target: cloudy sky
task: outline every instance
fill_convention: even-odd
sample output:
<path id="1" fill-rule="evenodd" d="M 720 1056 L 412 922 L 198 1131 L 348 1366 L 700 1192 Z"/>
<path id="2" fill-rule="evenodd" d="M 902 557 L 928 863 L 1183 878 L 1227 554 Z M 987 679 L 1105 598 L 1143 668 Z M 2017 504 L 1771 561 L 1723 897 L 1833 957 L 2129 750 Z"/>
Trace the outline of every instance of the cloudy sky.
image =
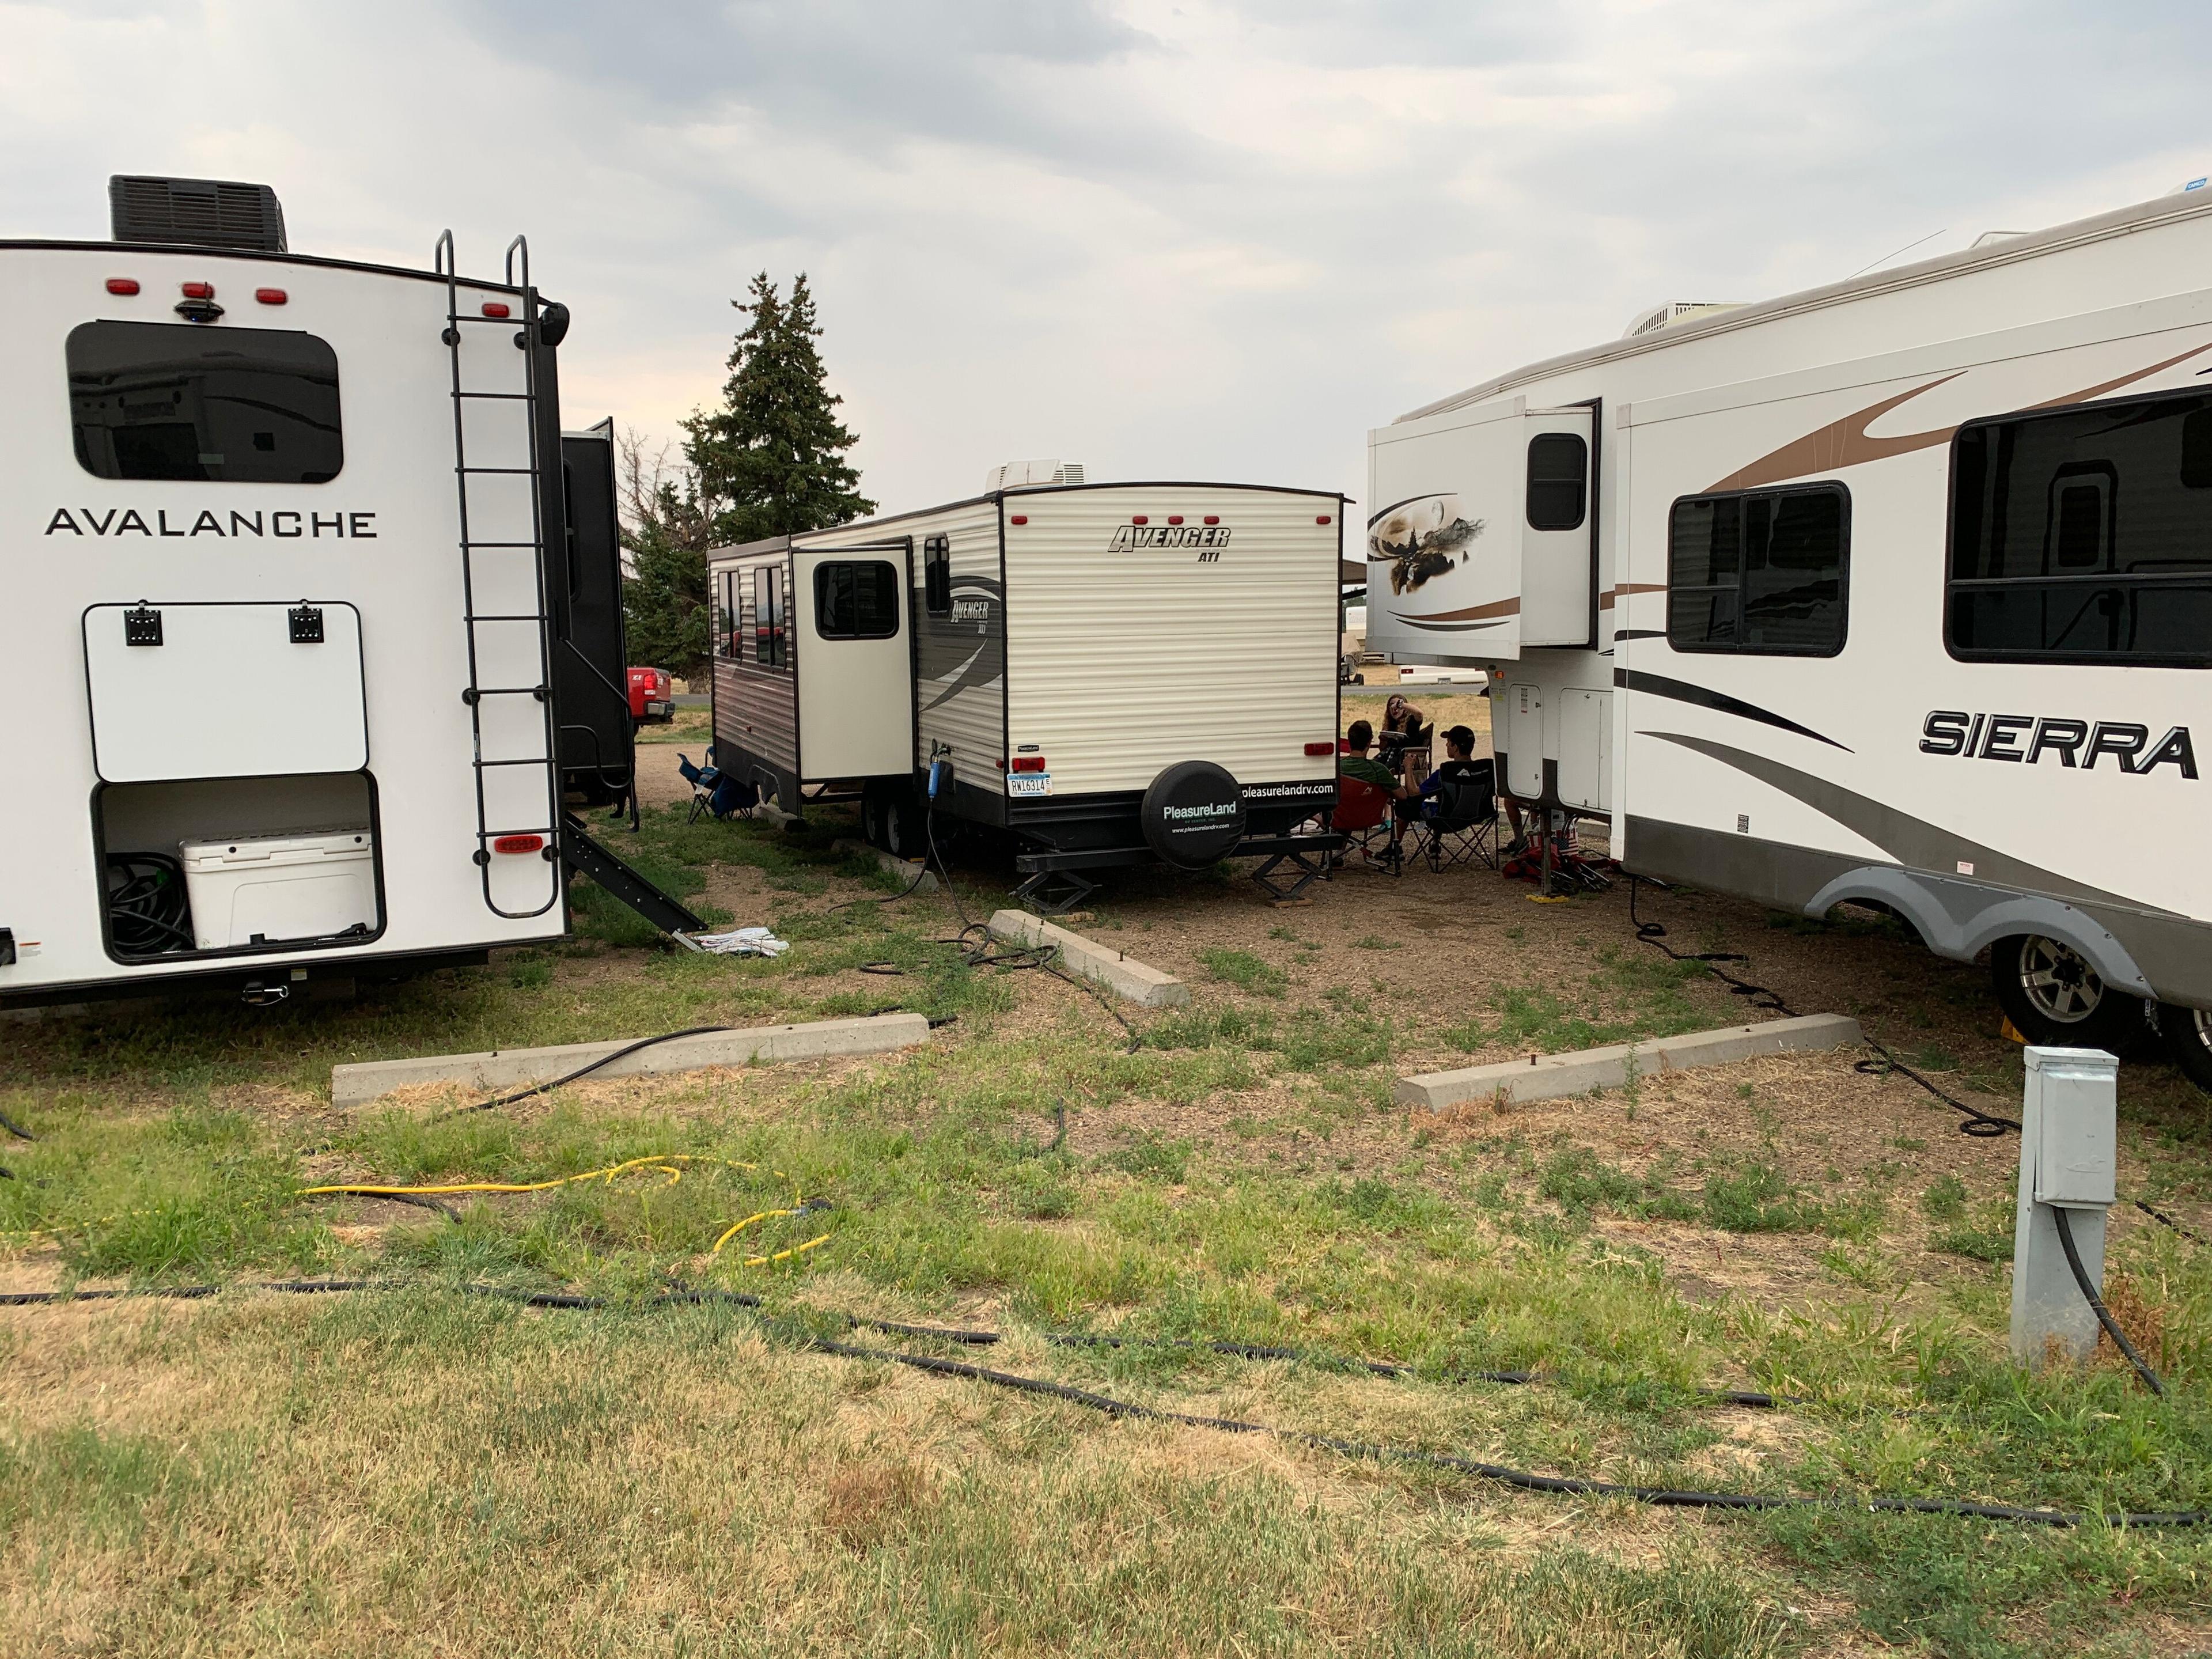
<path id="1" fill-rule="evenodd" d="M 515 230 L 529 234 L 539 284 L 574 309 L 562 386 L 572 424 L 607 415 L 657 438 L 720 389 L 738 294 L 752 271 L 811 274 L 869 492 L 895 507 L 970 494 L 996 461 L 1053 454 L 1086 461 L 1094 477 L 1212 477 L 1363 490 L 1364 429 L 1514 364 L 1615 336 L 1633 313 L 1664 300 L 1753 300 L 1843 276 L 1923 237 L 1913 258 L 2155 196 L 2212 166 L 2203 90 L 2212 55 L 2202 5 L 2026 0 L 1794 0 L 1784 6 L 1661 0 L 805 0 L 384 3 L 0 3 L 0 235 L 105 236 L 107 173 L 160 171 L 272 183 L 299 251 L 426 265 L 436 232 L 453 228 L 466 269 L 490 271 Z"/>

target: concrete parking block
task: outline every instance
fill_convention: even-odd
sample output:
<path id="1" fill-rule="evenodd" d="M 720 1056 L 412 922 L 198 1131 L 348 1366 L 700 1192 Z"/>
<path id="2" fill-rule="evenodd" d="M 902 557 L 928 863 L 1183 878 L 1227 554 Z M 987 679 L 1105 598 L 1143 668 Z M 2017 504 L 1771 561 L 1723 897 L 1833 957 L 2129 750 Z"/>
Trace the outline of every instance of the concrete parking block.
<path id="1" fill-rule="evenodd" d="M 928 1019 L 920 1013 L 901 1012 L 872 1017 L 746 1028 L 678 1037 L 640 1049 L 591 1073 L 593 1079 L 678 1073 L 705 1068 L 890 1052 L 928 1041 Z M 363 1104 L 401 1087 L 428 1083 L 449 1083 L 467 1089 L 491 1090 L 526 1086 L 556 1079 L 629 1045 L 625 1040 L 340 1065 L 332 1070 L 332 1105 L 343 1109 Z"/>
<path id="2" fill-rule="evenodd" d="M 1632 1069 L 1642 1076 L 1717 1065 L 1771 1054 L 1826 1049 L 1857 1044 L 1863 1039 L 1856 1020 L 1835 1014 L 1815 1014 L 1627 1044 L 1610 1046 L 1400 1079 L 1395 1093 L 1398 1103 L 1434 1109 L 1478 1099 L 1514 1102 L 1559 1097 L 1626 1085 Z"/>
<path id="3" fill-rule="evenodd" d="M 987 927 L 994 938 L 1030 946 L 1056 945 L 1067 970 L 1103 985 L 1124 999 L 1146 1007 L 1164 1007 L 1188 1002 L 1189 988 L 1176 977 L 1026 912 L 1009 909 L 995 912 Z"/>

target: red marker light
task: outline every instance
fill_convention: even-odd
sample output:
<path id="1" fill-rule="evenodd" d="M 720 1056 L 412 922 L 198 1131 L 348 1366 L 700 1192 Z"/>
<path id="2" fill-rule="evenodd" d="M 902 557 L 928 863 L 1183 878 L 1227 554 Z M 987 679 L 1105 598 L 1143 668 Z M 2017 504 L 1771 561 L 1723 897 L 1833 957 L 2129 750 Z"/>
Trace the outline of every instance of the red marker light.
<path id="1" fill-rule="evenodd" d="M 1024 514 L 1012 514 L 1008 521 L 1013 526 L 1023 526 L 1027 524 L 1028 520 L 1027 516 Z"/>
<path id="2" fill-rule="evenodd" d="M 482 306 L 482 314 L 487 318 L 502 319 L 511 316 L 511 308 L 507 303 L 499 301 L 484 301 Z"/>
<path id="3" fill-rule="evenodd" d="M 1181 526 L 1184 521 L 1182 515 L 1170 515 L 1166 521 L 1170 526 Z"/>
<path id="4" fill-rule="evenodd" d="M 1203 520 L 1203 523 L 1207 526 L 1218 526 L 1219 522 L 1218 515 L 1206 515 Z"/>
<path id="5" fill-rule="evenodd" d="M 492 842 L 492 851 L 501 854 L 526 854 L 540 851 L 545 844 L 544 836 L 533 834 L 519 834 L 497 836 Z"/>
<path id="6" fill-rule="evenodd" d="M 1332 755 L 1337 750 L 1334 739 L 1307 742 L 1304 746 L 1304 753 L 1309 757 L 1320 757 Z"/>
<path id="7" fill-rule="evenodd" d="M 1131 523 L 1135 526 L 1144 526 L 1149 523 L 1148 516 L 1145 514 L 1136 514 L 1132 517 Z"/>
<path id="8" fill-rule="evenodd" d="M 202 301 L 211 300 L 215 297 L 216 290 L 213 283 L 204 282 L 185 282 L 181 284 L 181 293 L 185 298 Z"/>
<path id="9" fill-rule="evenodd" d="M 110 277 L 106 281 L 106 291 L 111 295 L 125 296 L 137 295 L 140 291 L 140 284 L 137 279 L 126 277 Z"/>
<path id="10" fill-rule="evenodd" d="M 1316 521 L 1317 525 L 1327 526 L 1332 522 L 1331 516 L 1327 514 L 1317 515 Z"/>
<path id="11" fill-rule="evenodd" d="M 286 304 L 289 297 L 286 290 L 277 288 L 264 287 L 256 289 L 255 298 L 260 304 L 281 306 Z"/>

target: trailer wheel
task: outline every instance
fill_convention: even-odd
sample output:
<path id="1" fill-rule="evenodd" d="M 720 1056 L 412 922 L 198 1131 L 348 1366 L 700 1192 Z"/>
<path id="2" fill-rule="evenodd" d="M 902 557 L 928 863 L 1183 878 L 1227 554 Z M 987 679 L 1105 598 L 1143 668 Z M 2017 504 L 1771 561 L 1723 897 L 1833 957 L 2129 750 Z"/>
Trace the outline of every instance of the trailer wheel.
<path id="1" fill-rule="evenodd" d="M 2118 1049 L 2142 1012 L 2139 1001 L 2106 985 L 2091 963 L 2070 945 L 2045 936 L 2030 934 L 2000 939 L 1991 949 L 1990 966 L 1995 995 L 2008 1020 L 2032 1044 Z"/>
<path id="2" fill-rule="evenodd" d="M 861 823 L 864 839 L 871 847 L 888 850 L 885 826 L 885 812 L 884 793 L 878 785 L 872 782 L 864 785 L 860 806 Z"/>
<path id="3" fill-rule="evenodd" d="M 924 809 L 912 789 L 896 789 L 887 792 L 882 805 L 884 848 L 902 860 L 923 856 L 926 844 L 921 814 Z"/>
<path id="4" fill-rule="evenodd" d="M 2212 1012 L 2161 1003 L 2157 1010 L 2157 1023 L 2160 1035 L 2176 1066 L 2200 1089 L 2212 1094 Z"/>

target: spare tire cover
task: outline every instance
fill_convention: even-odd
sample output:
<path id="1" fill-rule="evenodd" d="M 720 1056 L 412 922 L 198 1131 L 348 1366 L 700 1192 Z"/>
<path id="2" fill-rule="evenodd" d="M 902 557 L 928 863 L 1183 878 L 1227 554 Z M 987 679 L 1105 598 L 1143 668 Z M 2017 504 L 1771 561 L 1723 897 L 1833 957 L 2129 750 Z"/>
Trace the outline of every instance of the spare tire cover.
<path id="1" fill-rule="evenodd" d="M 1163 770 L 1146 792 L 1140 808 L 1141 830 L 1149 846 L 1166 863 L 1186 871 L 1206 868 L 1228 854 L 1244 837 L 1246 820 L 1240 785 L 1230 772 L 1210 761 L 1184 761 Z"/>

